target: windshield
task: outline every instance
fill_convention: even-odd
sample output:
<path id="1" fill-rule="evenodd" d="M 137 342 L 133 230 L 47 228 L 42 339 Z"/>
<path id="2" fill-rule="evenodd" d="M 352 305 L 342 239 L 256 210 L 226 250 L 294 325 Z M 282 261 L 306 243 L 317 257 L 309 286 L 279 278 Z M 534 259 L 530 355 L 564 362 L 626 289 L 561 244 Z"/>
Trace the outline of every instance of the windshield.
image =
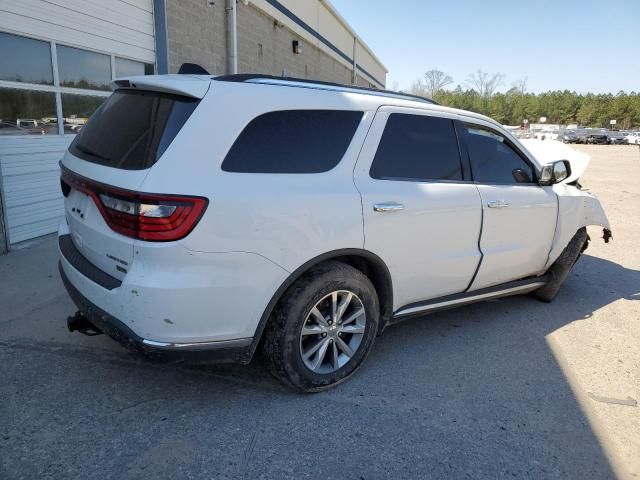
<path id="1" fill-rule="evenodd" d="M 199 103 L 197 99 L 155 92 L 120 90 L 110 96 L 92 116 L 87 124 L 80 132 L 69 147 L 69 151 L 76 156 L 90 162 L 126 170 L 139 170 L 150 168 L 160 157 L 173 140 Z"/>

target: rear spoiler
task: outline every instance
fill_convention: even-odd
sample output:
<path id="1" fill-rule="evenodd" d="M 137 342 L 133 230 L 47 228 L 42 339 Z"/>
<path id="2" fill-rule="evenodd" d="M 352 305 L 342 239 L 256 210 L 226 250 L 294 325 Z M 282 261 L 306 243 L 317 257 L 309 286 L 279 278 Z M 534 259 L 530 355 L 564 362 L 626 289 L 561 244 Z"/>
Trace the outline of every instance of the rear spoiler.
<path id="1" fill-rule="evenodd" d="M 111 84 L 114 90 L 130 89 L 135 90 L 144 90 L 175 94 L 200 99 L 204 97 L 210 87 L 211 79 L 211 75 L 198 75 L 171 74 L 167 75 L 153 75 L 126 77 L 114 80 Z"/>

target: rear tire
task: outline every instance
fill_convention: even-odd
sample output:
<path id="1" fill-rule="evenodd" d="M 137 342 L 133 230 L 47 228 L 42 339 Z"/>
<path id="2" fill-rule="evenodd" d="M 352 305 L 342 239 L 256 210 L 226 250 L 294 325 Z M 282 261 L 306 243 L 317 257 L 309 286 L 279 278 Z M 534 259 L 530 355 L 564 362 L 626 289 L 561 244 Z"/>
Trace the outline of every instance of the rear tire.
<path id="1" fill-rule="evenodd" d="M 271 373 L 286 385 L 303 392 L 318 392 L 332 387 L 347 380 L 363 363 L 371 350 L 378 329 L 380 310 L 376 290 L 368 278 L 359 270 L 338 261 L 329 261 L 315 268 L 298 279 L 287 291 L 272 314 L 265 331 L 262 347 L 264 356 Z"/>
<path id="2" fill-rule="evenodd" d="M 589 240 L 585 227 L 578 230 L 567 246 L 558 258 L 549 269 L 547 273 L 551 275 L 551 279 L 547 284 L 532 293 L 535 297 L 545 302 L 550 302 L 554 300 L 571 269 L 577 261 L 583 251 L 587 248 Z"/>

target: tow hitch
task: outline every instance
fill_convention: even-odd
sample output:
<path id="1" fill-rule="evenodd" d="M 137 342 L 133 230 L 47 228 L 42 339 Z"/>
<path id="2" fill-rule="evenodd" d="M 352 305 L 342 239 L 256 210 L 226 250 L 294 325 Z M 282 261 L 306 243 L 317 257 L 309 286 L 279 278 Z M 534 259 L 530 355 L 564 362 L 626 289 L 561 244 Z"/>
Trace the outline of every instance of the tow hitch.
<path id="1" fill-rule="evenodd" d="M 88 336 L 94 336 L 102 334 L 103 332 L 89 321 L 89 320 L 84 314 L 79 311 L 77 311 L 74 315 L 67 318 L 67 326 L 69 331 L 72 332 L 77 331 Z"/>

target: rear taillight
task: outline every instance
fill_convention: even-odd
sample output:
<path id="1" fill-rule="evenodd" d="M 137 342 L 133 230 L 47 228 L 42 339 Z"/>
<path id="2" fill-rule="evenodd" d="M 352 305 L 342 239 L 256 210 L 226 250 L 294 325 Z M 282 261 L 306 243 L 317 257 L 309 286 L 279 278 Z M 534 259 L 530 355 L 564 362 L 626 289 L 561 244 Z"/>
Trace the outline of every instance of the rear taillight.
<path id="1" fill-rule="evenodd" d="M 122 235 L 147 241 L 154 241 L 158 242 L 179 240 L 187 236 L 197 224 L 202 216 L 209 201 L 203 197 L 143 193 L 122 189 L 99 183 L 76 174 L 61 166 L 63 190 L 65 184 L 91 196 L 109 227 Z"/>

